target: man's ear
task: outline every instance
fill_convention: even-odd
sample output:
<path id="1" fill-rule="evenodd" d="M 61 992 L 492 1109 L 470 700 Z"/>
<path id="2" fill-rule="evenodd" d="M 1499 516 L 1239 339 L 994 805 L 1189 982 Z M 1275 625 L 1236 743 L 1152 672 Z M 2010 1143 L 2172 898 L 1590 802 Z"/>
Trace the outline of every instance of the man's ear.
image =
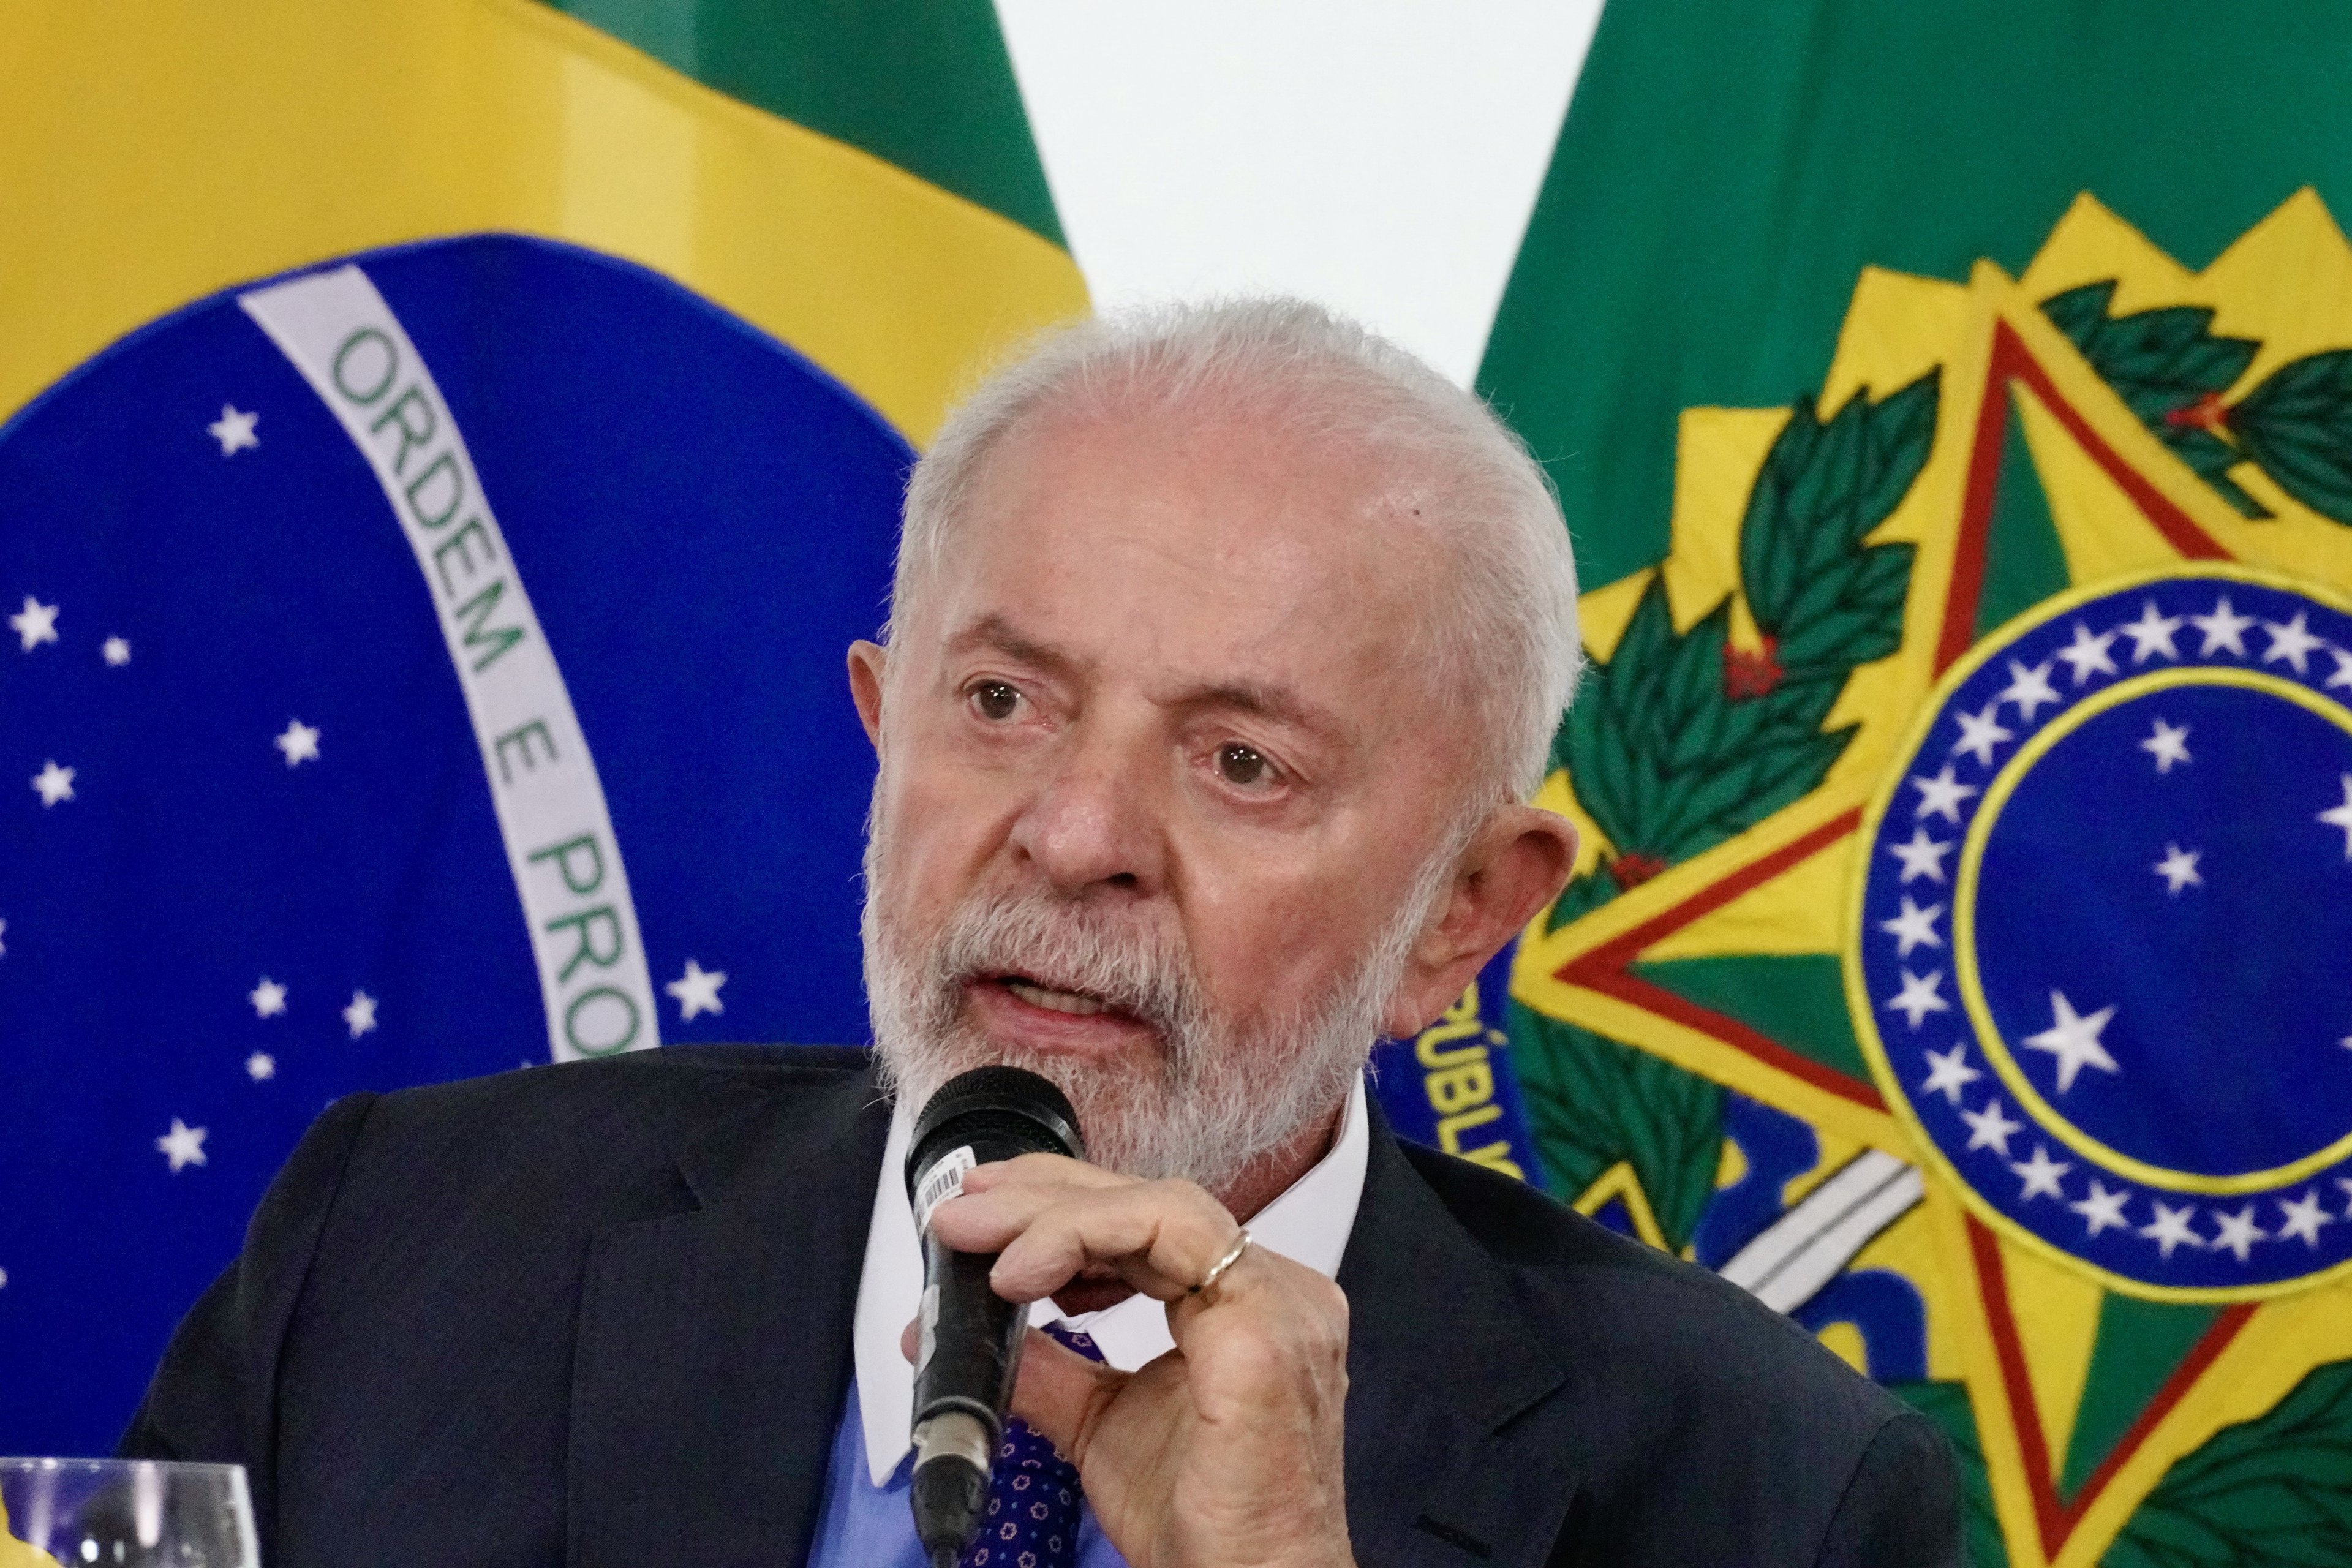
<path id="1" fill-rule="evenodd" d="M 1408 1038 L 1419 1033 L 1461 996 L 1484 964 L 1560 891 L 1573 867 L 1579 844 L 1574 826 L 1557 814 L 1517 804 L 1499 809 L 1466 851 L 1454 878 L 1450 898 L 1414 946 L 1382 1024 L 1390 1038 Z"/>
<path id="2" fill-rule="evenodd" d="M 859 640 L 852 642 L 847 653 L 847 667 L 852 697 L 869 741 L 878 748 L 884 669 L 887 649 L 871 641 Z"/>

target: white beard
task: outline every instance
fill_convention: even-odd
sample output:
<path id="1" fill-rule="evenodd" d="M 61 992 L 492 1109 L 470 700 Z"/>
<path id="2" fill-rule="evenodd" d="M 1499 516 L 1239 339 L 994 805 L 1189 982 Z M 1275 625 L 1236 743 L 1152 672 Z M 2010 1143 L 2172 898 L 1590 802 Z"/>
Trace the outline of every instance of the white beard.
<path id="1" fill-rule="evenodd" d="M 1039 1073 L 1063 1089 L 1077 1114 L 1090 1163 L 1139 1178 L 1182 1178 L 1223 1194 L 1256 1162 L 1335 1111 L 1365 1063 L 1425 916 L 1447 884 L 1458 846 L 1452 842 L 1422 870 L 1406 900 L 1351 971 L 1320 995 L 1244 1019 L 1217 1014 L 1176 922 L 1035 889 L 974 892 L 919 947 L 909 942 L 890 912 L 901 907 L 886 871 L 887 826 L 877 810 L 866 857 L 866 900 L 862 923 L 866 986 L 884 1087 L 918 1109 L 953 1076 L 983 1065 L 1010 1064 Z M 1020 973 L 1053 989 L 1094 996 L 1150 1026 L 1160 1048 L 1143 1062 L 1078 1064 L 1067 1057 L 993 1043 L 962 1019 L 967 981 Z"/>

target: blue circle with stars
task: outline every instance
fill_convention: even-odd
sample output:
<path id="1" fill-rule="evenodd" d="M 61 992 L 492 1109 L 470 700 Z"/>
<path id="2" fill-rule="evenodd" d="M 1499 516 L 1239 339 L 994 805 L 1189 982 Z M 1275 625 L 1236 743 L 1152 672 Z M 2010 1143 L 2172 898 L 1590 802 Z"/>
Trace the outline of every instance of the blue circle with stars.
<path id="1" fill-rule="evenodd" d="M 230 1260 L 273 1173 L 331 1099 L 545 1063 L 551 1047 L 539 974 L 486 757 L 436 606 L 485 536 L 459 523 L 423 566 L 364 451 L 242 301 L 259 280 L 194 302 L 104 349 L 0 425 L 0 1192 L 39 1195 L 0 1206 L 0 1345 L 39 1346 L 0 1371 L 0 1453 L 108 1452 L 134 1408 L 174 1323 Z M 523 595 L 575 711 L 624 859 L 664 1041 L 863 1042 L 858 883 L 873 757 L 842 677 L 842 648 L 879 628 L 910 447 L 867 403 L 791 347 L 646 268 L 562 243 L 488 234 L 435 239 L 322 263 L 358 268 L 403 330 L 466 447 L 508 571 L 480 625 L 508 627 Z"/>
<path id="2" fill-rule="evenodd" d="M 2280 1290 L 2352 1261 L 2352 614 L 2305 587 L 2269 573 L 2201 564 L 2054 604 L 1998 634 L 1949 676 L 1870 826 L 1853 970 L 1858 1022 L 1888 1088 L 1969 1192 L 2000 1222 L 2133 1288 L 2217 1299 Z"/>

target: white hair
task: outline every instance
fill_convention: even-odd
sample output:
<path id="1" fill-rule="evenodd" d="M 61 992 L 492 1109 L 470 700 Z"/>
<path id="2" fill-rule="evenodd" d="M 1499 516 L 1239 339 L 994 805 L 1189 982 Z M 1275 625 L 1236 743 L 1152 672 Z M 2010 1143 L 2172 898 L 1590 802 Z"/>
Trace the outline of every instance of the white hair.
<path id="1" fill-rule="evenodd" d="M 1446 688 L 1465 694 L 1483 717 L 1488 752 L 1471 771 L 1475 808 L 1533 793 L 1544 778 L 1552 738 L 1580 670 L 1575 566 L 1556 493 L 1522 441 L 1485 404 L 1402 348 L 1322 307 L 1295 299 L 1267 298 L 1162 306 L 1085 320 L 1045 334 L 979 384 L 951 413 L 910 476 L 892 597 L 892 626 L 903 627 L 947 555 L 949 541 L 990 450 L 1020 422 L 1043 409 L 1079 418 L 1139 409 L 1215 408 L 1264 416 L 1307 442 L 1339 441 L 1407 471 L 1428 487 L 1423 517 L 1454 555 L 1453 582 L 1431 586 L 1421 637 Z"/>

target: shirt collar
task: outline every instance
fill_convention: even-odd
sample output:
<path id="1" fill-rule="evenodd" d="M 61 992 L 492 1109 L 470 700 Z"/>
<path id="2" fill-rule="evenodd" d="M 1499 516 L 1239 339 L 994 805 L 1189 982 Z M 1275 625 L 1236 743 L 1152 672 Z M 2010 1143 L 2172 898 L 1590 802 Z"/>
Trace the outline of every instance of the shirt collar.
<path id="1" fill-rule="evenodd" d="M 921 1251 L 902 1176 L 914 1116 L 902 1101 L 888 1133 L 869 1226 L 854 1327 L 855 1369 L 870 1477 L 877 1488 L 886 1484 L 909 1449 L 914 1374 L 899 1348 L 902 1329 L 917 1313 L 922 1288 Z M 1347 1100 L 1338 1136 L 1325 1157 L 1248 1222 L 1254 1242 L 1328 1277 L 1336 1276 L 1362 1195 L 1369 1142 L 1363 1080 L 1359 1076 Z M 1131 1372 L 1173 1348 L 1161 1303 L 1139 1294 L 1105 1310 L 1068 1320 L 1087 1332 L 1112 1367 Z M 1042 1326 L 1063 1318 L 1050 1300 L 1033 1305 L 1031 1321 Z"/>

